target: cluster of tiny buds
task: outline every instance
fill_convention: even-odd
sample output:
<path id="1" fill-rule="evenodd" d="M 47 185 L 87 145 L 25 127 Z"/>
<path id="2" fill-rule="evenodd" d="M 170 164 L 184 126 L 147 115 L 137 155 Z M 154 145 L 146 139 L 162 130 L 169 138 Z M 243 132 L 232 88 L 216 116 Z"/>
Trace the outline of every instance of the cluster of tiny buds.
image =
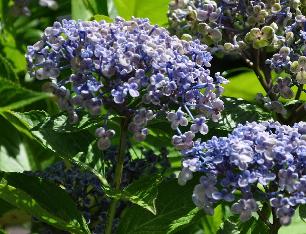
<path id="1" fill-rule="evenodd" d="M 155 116 L 152 110 L 147 110 L 144 108 L 140 108 L 142 109 L 137 110 L 132 120 L 129 124 L 128 128 L 132 133 L 133 131 L 133 136 L 136 141 L 141 141 L 145 140 L 145 139 L 148 134 L 148 129 L 146 128 L 148 121 L 152 120 Z"/>
<path id="2" fill-rule="evenodd" d="M 97 144 L 99 149 L 103 151 L 104 150 L 108 149 L 111 145 L 111 140 L 110 140 L 115 134 L 115 132 L 116 131 L 108 129 L 107 131 L 104 127 L 99 127 L 101 128 L 96 129 L 95 133 L 96 137 L 98 137 L 99 138 Z"/>

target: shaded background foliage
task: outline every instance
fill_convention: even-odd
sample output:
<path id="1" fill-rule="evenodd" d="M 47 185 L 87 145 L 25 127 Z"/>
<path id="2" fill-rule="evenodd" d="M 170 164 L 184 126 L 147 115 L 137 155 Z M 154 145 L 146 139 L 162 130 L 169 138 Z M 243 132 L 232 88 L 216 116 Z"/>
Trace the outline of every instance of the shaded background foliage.
<path id="1" fill-rule="evenodd" d="M 100 160 L 105 156 L 95 148 L 94 129 L 104 121 L 99 117 L 91 119 L 85 113 L 77 125 L 68 125 L 66 117 L 58 110 L 53 97 L 41 91 L 41 82 L 33 81 L 27 72 L 25 57 L 26 46 L 35 43 L 41 36 L 44 29 L 62 18 L 107 20 L 119 16 L 129 20 L 131 16 L 149 18 L 151 23 L 166 27 L 168 23 L 167 14 L 168 0 L 143 1 L 137 0 L 60 0 L 56 10 L 40 6 L 36 0 L 29 1 L 30 15 L 14 15 L 12 9 L 17 1 L 5 0 L 0 2 L 0 146 L 0 228 L 5 228 L 11 225 L 22 224 L 29 228 L 32 214 L 44 222 L 66 231 L 84 233 L 89 233 L 85 220 L 70 197 L 62 189 L 42 179 L 34 177 L 25 177 L 17 172 L 42 170 L 62 159 L 76 163 L 82 168 L 93 173 L 103 182 L 105 178 L 103 167 L 107 166 Z M 192 189 L 198 178 L 184 187 L 179 187 L 172 175 L 180 171 L 181 156 L 170 147 L 171 130 L 167 123 L 156 121 L 150 124 L 150 134 L 146 141 L 140 143 L 130 142 L 134 146 L 128 151 L 133 159 L 142 158 L 144 150 L 149 150 L 158 155 L 163 147 L 168 149 L 171 166 L 167 171 L 162 173 L 161 178 L 145 183 L 137 181 L 121 193 L 111 190 L 107 183 L 102 183 L 108 197 L 120 197 L 131 203 L 130 207 L 123 212 L 117 233 L 194 233 L 264 233 L 264 225 L 255 225 L 255 217 L 243 225 L 238 226 L 234 216 L 229 218 L 227 207 L 218 206 L 213 217 L 205 215 L 193 205 L 191 199 Z M 230 81 L 225 90 L 224 96 L 225 110 L 219 123 L 210 123 L 210 133 L 205 137 L 209 139 L 212 135 L 225 136 L 239 123 L 256 120 L 267 120 L 273 117 L 255 104 L 255 97 L 258 92 L 264 92 L 255 75 L 251 70 L 241 66 L 241 62 L 229 57 L 224 58 L 215 58 L 212 63 L 214 71 L 226 72 L 225 75 Z M 280 233 L 305 233 L 303 224 L 297 215 L 291 226 L 280 229 Z M 113 129 L 118 128 L 118 120 L 114 117 L 111 122 Z M 305 209 L 299 212 L 306 218 Z M 119 139 L 114 139 L 115 145 Z"/>

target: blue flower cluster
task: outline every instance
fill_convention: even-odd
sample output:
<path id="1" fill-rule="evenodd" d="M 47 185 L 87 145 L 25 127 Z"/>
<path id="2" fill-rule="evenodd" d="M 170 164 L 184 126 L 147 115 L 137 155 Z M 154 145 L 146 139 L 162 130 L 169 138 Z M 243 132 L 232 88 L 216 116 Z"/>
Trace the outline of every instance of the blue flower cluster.
<path id="1" fill-rule="evenodd" d="M 43 171 L 31 172 L 26 172 L 31 175 L 41 177 L 47 180 L 51 181 L 60 186 L 69 194 L 85 218 L 92 233 L 95 234 L 100 234 L 104 233 L 106 218 L 107 220 L 107 214 L 111 201 L 105 194 L 100 181 L 97 176 L 90 172 L 82 170 L 79 166 L 61 161 L 49 167 Z M 170 164 L 167 158 L 167 151 L 163 150 L 160 156 L 148 151 L 143 152 L 145 158 L 134 159 L 132 160 L 129 154 L 126 155 L 123 172 L 121 187 L 124 188 L 143 175 L 157 173 L 169 168 Z M 107 180 L 112 181 L 115 171 L 115 165 L 114 154 L 117 152 L 111 148 L 106 151 L 104 163 L 108 166 L 105 175 Z M 35 224 L 40 233 L 57 233 L 57 230 L 49 225 L 43 224 L 37 220 Z M 119 223 L 119 218 L 121 213 L 128 204 L 127 202 L 120 202 L 116 211 L 116 216 L 113 227 L 113 231 L 114 233 Z"/>
<path id="2" fill-rule="evenodd" d="M 258 123 L 252 122 L 245 125 L 240 125 L 227 137 L 214 137 L 203 144 L 199 142 L 190 150 L 185 150 L 184 153 L 183 169 L 179 176 L 179 183 L 184 184 L 192 178 L 192 172 L 198 172 L 204 175 L 200 179 L 200 184 L 195 186 L 193 194 L 193 200 L 196 206 L 202 208 L 209 214 L 213 214 L 215 204 L 221 201 L 225 201 L 232 204 L 231 209 L 234 214 L 239 214 L 241 221 L 245 221 L 251 218 L 253 212 L 259 211 L 260 203 L 269 203 L 274 210 L 282 225 L 288 225 L 290 222 L 296 208 L 302 204 L 306 204 L 306 122 L 301 122 L 296 124 L 292 127 L 282 125 L 277 122 L 266 122 Z"/>
<path id="3" fill-rule="evenodd" d="M 157 115 L 166 114 L 173 127 L 184 126 L 188 125 L 188 120 L 184 117 L 184 122 L 179 121 L 184 115 L 190 116 L 191 123 L 199 127 L 191 127 L 196 132 L 207 133 L 207 127 L 205 121 L 207 117 L 217 121 L 223 108 L 223 103 L 219 98 L 223 91 L 222 84 L 227 81 L 217 73 L 214 77 L 210 76 L 209 68 L 212 57 L 205 45 L 201 45 L 199 41 L 189 41 L 181 40 L 174 36 L 170 36 L 167 30 L 150 24 L 148 20 L 133 18 L 130 22 L 117 17 L 113 23 L 90 21 L 80 21 L 66 20 L 54 23 L 53 27 L 46 28 L 42 39 L 32 46 L 28 46 L 27 58 L 30 74 L 40 80 L 47 80 L 51 81 L 49 88 L 58 99 L 60 107 L 65 110 L 73 123 L 78 121 L 78 109 L 85 109 L 94 115 L 99 115 L 103 108 L 130 119 L 129 129 L 133 132 L 135 140 L 144 140 L 148 132 L 146 124 Z M 196 112 L 196 118 L 192 118 L 191 111 Z M 179 138 L 184 138 L 184 134 L 178 130 L 180 134 Z M 105 149 L 107 139 L 101 148 Z M 176 138 L 175 142 L 182 141 Z"/>
<path id="4" fill-rule="evenodd" d="M 225 0 L 217 1 L 209 0 L 205 1 L 201 0 L 172 0 L 169 5 L 169 16 L 170 29 L 173 33 L 184 38 L 197 38 L 209 46 L 209 50 L 213 53 L 223 53 L 236 56 L 239 55 L 251 69 L 253 69 L 268 96 L 259 95 L 257 98 L 260 103 L 268 109 L 281 115 L 280 119 L 289 119 L 290 117 L 280 98 L 290 99 L 294 97 L 298 100 L 302 91 L 306 91 L 303 87 L 306 82 L 306 18 L 302 11 L 303 4 L 300 0 L 290 1 L 283 1 L 277 0 L 273 1 L 259 0 L 253 1 Z M 298 90 L 295 95 L 292 90 L 292 86 L 296 86 Z M 273 72 L 276 72 L 277 79 L 273 79 Z M 283 77 L 287 80 L 282 82 Z"/>

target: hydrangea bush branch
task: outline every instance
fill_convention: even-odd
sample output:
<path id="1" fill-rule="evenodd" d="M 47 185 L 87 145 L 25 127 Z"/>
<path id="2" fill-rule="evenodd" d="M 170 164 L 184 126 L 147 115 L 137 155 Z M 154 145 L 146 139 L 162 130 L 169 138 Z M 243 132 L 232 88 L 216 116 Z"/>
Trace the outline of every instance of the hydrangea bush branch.
<path id="1" fill-rule="evenodd" d="M 207 213 L 212 215 L 214 212 L 214 207 L 221 202 L 225 202 L 231 204 L 231 212 L 239 215 L 241 221 L 248 221 L 256 211 L 259 216 L 268 226 L 271 233 L 278 233 L 278 229 L 283 225 L 289 225 L 296 209 L 301 205 L 306 204 L 306 153 L 306 141 L 305 137 L 306 131 L 306 123 L 302 122 L 298 123 L 291 127 L 275 122 L 264 122 L 260 123 L 252 122 L 245 125 L 239 125 L 226 137 L 214 137 L 206 142 L 198 142 L 192 149 L 183 151 L 185 158 L 183 161 L 183 169 L 179 176 L 179 183 L 183 185 L 192 178 L 192 172 L 199 172 L 202 176 L 199 184 L 195 186 L 192 198 L 196 206 L 203 209 Z M 273 223 L 270 223 L 269 216 L 263 213 L 261 207 L 268 206 L 272 212 L 273 218 Z"/>
<path id="2" fill-rule="evenodd" d="M 156 117 L 168 119 L 171 123 L 171 127 L 179 133 L 173 137 L 173 144 L 178 149 L 186 149 L 193 146 L 193 139 L 196 133 L 206 134 L 208 130 L 206 119 L 218 120 L 223 109 L 223 103 L 219 98 L 223 91 L 222 85 L 227 82 L 218 72 L 212 77 L 208 68 L 212 57 L 206 46 L 200 44 L 199 40 L 191 41 L 181 40 L 174 36 L 170 36 L 166 29 L 150 24 L 147 19 L 134 19 L 127 21 L 117 17 L 113 23 L 90 21 L 69 21 L 55 22 L 53 26 L 46 29 L 41 40 L 29 47 L 26 56 L 31 76 L 41 80 L 47 80 L 45 87 L 56 96 L 61 110 L 66 111 L 72 125 L 78 121 L 78 112 L 85 110 L 94 116 L 107 112 L 106 116 L 105 125 L 96 129 L 99 150 L 105 150 L 111 146 L 111 139 L 116 133 L 107 126 L 107 118 L 110 113 L 121 119 L 119 146 L 115 175 L 113 183 L 115 190 L 120 188 L 124 158 L 130 131 L 135 141 L 144 141 L 148 133 L 147 124 Z M 106 233 L 111 233 L 113 220 L 118 202 L 115 198 L 110 205 Z"/>
<path id="3" fill-rule="evenodd" d="M 248 65 L 255 73 L 266 93 L 265 95 L 259 93 L 257 100 L 268 109 L 276 113 L 277 119 L 283 123 L 293 123 L 300 120 L 305 112 L 304 104 L 298 103 L 286 109 L 283 103 L 285 99 L 300 100 L 302 92 L 306 92 L 303 86 L 306 82 L 305 64 L 306 46 L 305 42 L 306 36 L 306 19 L 302 12 L 303 3 L 298 0 L 278 1 L 260 1 L 220 0 L 222 1 L 200 0 L 172 0 L 169 6 L 169 21 L 172 32 L 184 38 L 198 38 L 204 43 L 209 45 L 210 51 L 215 54 L 225 54 L 238 55 L 245 60 Z M 293 90 L 295 86 L 297 90 L 295 94 Z"/>

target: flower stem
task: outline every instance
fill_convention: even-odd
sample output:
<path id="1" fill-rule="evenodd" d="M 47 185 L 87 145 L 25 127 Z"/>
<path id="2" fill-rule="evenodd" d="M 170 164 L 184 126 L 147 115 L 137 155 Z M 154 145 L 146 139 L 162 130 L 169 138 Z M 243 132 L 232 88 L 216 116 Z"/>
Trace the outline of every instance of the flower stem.
<path id="1" fill-rule="evenodd" d="M 123 166 L 124 162 L 124 158 L 126 151 L 127 145 L 127 141 L 128 125 L 129 121 L 128 118 L 125 118 L 121 120 L 121 124 L 120 129 L 121 127 L 120 134 L 119 151 L 117 157 L 117 162 L 115 172 L 114 182 L 114 186 L 115 190 L 119 190 L 120 188 L 122 176 Z M 115 217 L 116 213 L 116 210 L 119 200 L 118 198 L 113 198 L 112 203 L 111 201 L 110 207 L 108 212 L 108 216 L 106 224 L 105 234 L 111 234 L 112 232 L 113 221 Z"/>
<path id="2" fill-rule="evenodd" d="M 278 232 L 281 226 L 280 222 L 276 214 L 276 212 L 274 208 L 272 208 L 273 222 L 273 223 L 270 227 L 270 233 L 273 234 L 278 234 Z"/>

